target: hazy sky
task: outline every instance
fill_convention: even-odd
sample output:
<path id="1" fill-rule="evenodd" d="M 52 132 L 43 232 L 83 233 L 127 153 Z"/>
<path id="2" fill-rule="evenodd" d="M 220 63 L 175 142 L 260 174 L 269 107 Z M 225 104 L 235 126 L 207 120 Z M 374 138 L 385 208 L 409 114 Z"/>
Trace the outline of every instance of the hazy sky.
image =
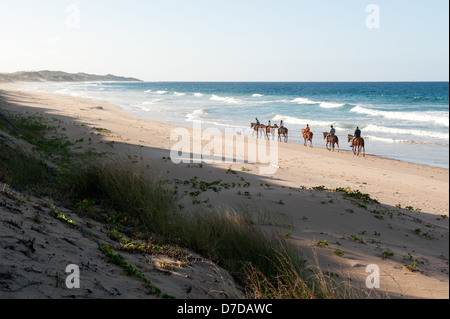
<path id="1" fill-rule="evenodd" d="M 133 76 L 148 81 L 449 81 L 449 0 L 182 0 L 0 0 L 0 72 L 13 72 L 21 70 L 55 70 Z"/>

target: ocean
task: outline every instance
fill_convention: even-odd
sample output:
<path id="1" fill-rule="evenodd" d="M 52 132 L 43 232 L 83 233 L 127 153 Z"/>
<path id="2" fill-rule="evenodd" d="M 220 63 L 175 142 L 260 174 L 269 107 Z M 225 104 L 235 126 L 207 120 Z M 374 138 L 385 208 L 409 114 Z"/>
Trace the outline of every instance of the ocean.
<path id="1" fill-rule="evenodd" d="M 325 146 L 322 133 L 330 130 L 332 124 L 340 140 L 341 150 L 350 150 L 346 134 L 352 134 L 358 125 L 366 142 L 366 154 L 385 157 L 397 160 L 445 168 L 449 168 L 449 82 L 346 82 L 284 83 L 272 82 L 268 83 L 200 82 L 97 82 L 95 83 L 32 83 L 27 86 L 27 90 L 90 98 L 116 104 L 135 117 L 154 120 L 181 126 L 192 126 L 194 121 L 201 121 L 203 128 L 215 127 L 220 129 L 231 128 L 240 129 L 251 136 L 250 124 L 258 118 L 262 124 L 283 122 L 289 130 L 289 142 L 302 144 L 301 131 L 308 123 L 315 135 L 313 142 L 315 146 Z"/>

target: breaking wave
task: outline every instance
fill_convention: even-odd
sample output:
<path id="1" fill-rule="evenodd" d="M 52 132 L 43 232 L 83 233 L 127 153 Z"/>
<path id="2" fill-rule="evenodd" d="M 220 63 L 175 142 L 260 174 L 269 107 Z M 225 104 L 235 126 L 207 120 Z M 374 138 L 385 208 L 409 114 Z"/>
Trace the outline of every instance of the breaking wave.
<path id="1" fill-rule="evenodd" d="M 294 103 L 302 105 L 319 105 L 319 107 L 328 109 L 335 108 L 340 108 L 346 105 L 345 103 L 326 102 L 324 101 L 314 101 L 307 98 L 296 98 L 292 100 L 281 100 L 278 102 L 290 103 Z"/>
<path id="2" fill-rule="evenodd" d="M 229 104 L 238 104 L 243 102 L 241 100 L 230 97 L 221 97 L 216 95 L 212 95 L 210 98 L 210 100 L 215 101 L 221 101 L 225 102 Z"/>
<path id="3" fill-rule="evenodd" d="M 206 112 L 206 110 L 204 109 L 196 109 L 191 113 L 186 116 L 186 120 L 189 121 L 196 121 L 200 119 Z"/>
<path id="4" fill-rule="evenodd" d="M 376 125 L 374 124 L 370 124 L 367 126 L 361 129 L 365 132 L 372 132 L 385 133 L 403 135 L 411 135 L 421 137 L 428 137 L 440 139 L 445 140 L 449 140 L 449 135 L 445 133 L 428 131 L 420 130 L 408 129 L 394 128 Z"/>
<path id="5" fill-rule="evenodd" d="M 388 119 L 403 120 L 411 121 L 416 122 L 426 122 L 436 124 L 445 127 L 449 127 L 449 113 L 447 112 L 432 111 L 426 112 L 394 112 L 377 110 L 369 109 L 361 106 L 357 106 L 349 111 L 360 114 L 364 114 L 375 117 L 383 117 Z"/>
<path id="6" fill-rule="evenodd" d="M 369 140 L 386 143 L 393 144 L 417 144 L 430 145 L 443 146 L 447 146 L 448 148 L 449 144 L 447 143 L 440 143 L 423 141 L 409 140 L 403 139 L 399 139 L 380 137 L 376 136 L 366 135 L 365 138 Z"/>
<path id="7" fill-rule="evenodd" d="M 272 118 L 272 121 L 279 121 L 284 120 L 282 121 L 286 124 L 298 125 L 305 126 L 308 124 L 311 126 L 322 126 L 320 127 L 328 126 L 333 123 L 328 122 L 324 121 L 313 120 L 307 119 L 303 119 L 291 116 L 285 116 L 277 114 L 276 116 Z"/>

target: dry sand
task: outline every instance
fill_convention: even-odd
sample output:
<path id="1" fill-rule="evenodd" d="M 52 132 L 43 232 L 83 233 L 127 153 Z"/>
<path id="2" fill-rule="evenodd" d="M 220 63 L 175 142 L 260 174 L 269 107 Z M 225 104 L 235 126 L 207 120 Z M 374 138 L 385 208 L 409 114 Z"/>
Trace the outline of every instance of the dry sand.
<path id="1" fill-rule="evenodd" d="M 449 202 L 449 170 L 397 161 L 374 156 L 358 157 L 349 152 L 331 152 L 325 149 L 320 132 L 316 132 L 313 148 L 291 143 L 278 143 L 278 168 L 273 175 L 259 175 L 260 163 L 173 164 L 168 158 L 175 141 L 169 139 L 174 126 L 158 122 L 133 118 L 117 106 L 105 102 L 79 98 L 21 91 L 17 85 L 1 84 L 0 92 L 8 102 L 0 107 L 13 112 L 42 116 L 49 121 L 59 120 L 59 124 L 72 142 L 84 140 L 75 144 L 77 151 L 109 152 L 140 160 L 158 171 L 162 178 L 170 180 L 187 180 L 195 177 L 208 182 L 219 180 L 230 183 L 248 183 L 245 188 L 233 188 L 216 193 L 211 191 L 201 194 L 199 199 L 214 207 L 250 207 L 276 223 L 279 230 L 287 234 L 314 266 L 316 257 L 321 271 L 337 274 L 343 279 L 350 277 L 355 288 L 366 289 L 367 265 L 378 265 L 380 272 L 380 288 L 375 291 L 383 298 L 449 298 L 449 243 L 448 230 Z M 63 245 L 44 244 L 46 253 L 59 255 L 59 262 L 49 265 L 48 277 L 64 271 L 56 269 L 63 261 L 71 242 L 77 245 L 80 264 L 95 263 L 95 278 L 92 283 L 104 288 L 105 294 L 98 297 L 140 298 L 147 295 L 125 278 L 119 277 L 120 270 L 102 260 L 98 252 L 98 243 L 81 236 L 71 238 L 69 244 L 63 242 L 67 230 L 46 230 Z M 164 290 L 178 297 L 195 298 L 217 297 L 217 291 L 227 290 L 232 297 L 238 296 L 231 278 L 210 262 L 204 261 L 206 266 L 192 268 L 191 283 L 175 271 L 170 280 L 159 284 Z M 43 283 L 38 278 L 45 270 L 42 264 L 53 259 L 48 257 L 30 259 L 25 253 L 12 254 L 3 243 L 0 252 L 3 267 L 14 267 L 14 272 L 18 272 L 35 288 L 26 290 L 28 294 Z M 310 189 L 322 185 L 328 188 L 348 187 L 368 194 L 380 204 L 370 203 L 363 207 L 358 206 L 340 192 L 329 192 Z M 0 235 L 2 242 L 27 240 L 40 234 L 25 226 L 19 231 Z M 8 225 L 8 209 L 1 205 L 0 227 Z M 186 209 L 198 209 L 201 205 L 193 205 L 190 196 L 180 198 Z M 73 293 L 66 290 L 58 296 L 42 290 L 42 297 L 64 297 Z M 9 271 L 0 268 L 0 296 L 9 297 L 3 291 L 1 274 Z M 404 266 L 417 262 L 418 267 L 413 272 Z M 185 294 L 193 286 L 199 293 Z M 328 246 L 320 247 L 316 244 L 327 240 Z M 394 253 L 388 258 L 383 258 L 383 252 Z M 56 227 L 54 221 L 50 222 L 45 228 Z M 135 262 L 145 268 L 145 260 Z M 100 134 L 95 128 L 108 129 Z M 336 256 L 335 251 L 343 252 L 342 256 Z M 229 168 L 238 173 L 230 175 Z M 189 187 L 179 189 L 181 194 Z M 8 256 L 7 262 L 3 262 L 3 256 Z M 82 296 L 89 298 L 89 292 Z M 14 296 L 22 296 L 18 291 Z M 192 133 L 192 128 L 185 128 Z"/>

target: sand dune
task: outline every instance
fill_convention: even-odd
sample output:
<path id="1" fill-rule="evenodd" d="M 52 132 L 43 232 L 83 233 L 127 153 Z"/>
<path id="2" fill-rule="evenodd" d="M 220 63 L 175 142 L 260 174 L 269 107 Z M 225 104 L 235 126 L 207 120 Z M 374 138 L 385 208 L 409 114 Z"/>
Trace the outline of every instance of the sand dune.
<path id="1" fill-rule="evenodd" d="M 448 260 L 449 256 L 448 218 L 449 212 L 449 170 L 445 169 L 402 162 L 374 156 L 358 157 L 349 152 L 331 152 L 325 149 L 322 138 L 317 138 L 313 148 L 291 143 L 277 143 L 278 155 L 273 175 L 260 175 L 261 163 L 253 163 L 175 164 L 168 159 L 175 142 L 169 137 L 176 127 L 158 122 L 133 118 L 117 106 L 104 102 L 78 98 L 20 91 L 19 85 L 2 84 L 0 92 L 8 103 L 1 103 L 2 110 L 25 114 L 36 114 L 50 120 L 57 118 L 72 142 L 84 138 L 79 151 L 94 149 L 99 152 L 112 152 L 120 156 L 136 156 L 158 171 L 163 178 L 170 180 L 187 180 L 195 177 L 207 181 L 221 180 L 228 183 L 247 183 L 245 190 L 225 189 L 219 193 L 207 192 L 201 194 L 200 199 L 213 206 L 249 207 L 281 221 L 277 227 L 288 236 L 311 261 L 317 257 L 321 270 L 352 278 L 356 288 L 366 289 L 367 265 L 378 265 L 380 272 L 380 288 L 376 290 L 382 298 L 449 298 Z M 30 225 L 30 215 L 3 215 L 16 213 L 8 210 L 9 200 L 1 198 L 6 205 L 0 206 L 2 222 L 0 227 L 7 227 L 0 237 L 4 244 L 20 246 L 25 252 L 19 253 L 3 248 L 0 252 L 3 261 L 0 273 L 19 272 L 22 279 L 17 281 L 17 293 L 12 293 L 12 297 L 23 297 L 22 290 L 31 295 L 33 290 L 25 287 L 40 287 L 36 293 L 51 297 L 67 297 L 63 294 L 52 295 L 42 287 L 43 283 L 33 276 L 46 271 L 42 265 L 45 255 L 34 259 L 26 255 L 26 240 L 39 235 L 39 231 L 31 230 L 28 225 L 18 229 L 3 221 L 20 216 Z M 38 243 L 46 248 L 45 254 L 55 254 L 55 258 L 83 258 L 78 263 L 88 265 L 98 250 L 88 255 L 90 244 L 83 234 L 73 235 L 50 220 L 45 220 L 41 230 L 52 234 L 56 243 Z M 91 268 L 96 269 L 90 292 L 99 284 L 105 292 L 96 297 L 141 298 L 146 296 L 136 285 L 119 276 L 112 265 L 97 260 Z M 323 190 L 319 186 L 329 189 L 345 188 L 367 194 L 378 201 L 359 206 L 343 193 Z M 213 276 L 228 278 L 222 269 L 217 274 L 214 265 L 206 261 L 204 266 L 193 269 L 190 276 L 195 278 Z M 164 282 L 160 284 L 174 295 L 183 296 L 182 291 L 190 284 L 180 277 L 180 281 Z M 198 279 L 192 286 L 204 291 L 190 296 L 194 298 L 212 297 L 209 292 L 219 290 L 208 280 L 203 287 Z M 187 209 L 198 209 L 186 195 L 180 199 Z M 108 134 L 92 135 L 93 128 L 108 129 Z M 404 267 L 416 261 L 419 266 L 413 271 Z M 49 268 L 48 277 L 54 276 L 57 268 Z M 255 139 L 245 139 L 244 151 L 249 149 L 248 142 Z M 25 242 L 16 243 L 17 236 L 24 236 Z M 185 131 L 193 136 L 192 128 L 186 126 Z M 232 287 L 231 279 L 225 279 L 227 287 Z M 325 241 L 329 244 L 321 247 L 317 243 Z M 209 143 L 204 139 L 201 150 Z M 251 154 L 245 153 L 242 158 L 248 159 Z M 8 297 L 4 292 L 0 288 L 0 295 Z M 87 291 L 81 297 L 91 297 Z M 114 147 L 106 143 L 114 141 Z M 0 277 L 0 283 L 7 282 Z"/>

